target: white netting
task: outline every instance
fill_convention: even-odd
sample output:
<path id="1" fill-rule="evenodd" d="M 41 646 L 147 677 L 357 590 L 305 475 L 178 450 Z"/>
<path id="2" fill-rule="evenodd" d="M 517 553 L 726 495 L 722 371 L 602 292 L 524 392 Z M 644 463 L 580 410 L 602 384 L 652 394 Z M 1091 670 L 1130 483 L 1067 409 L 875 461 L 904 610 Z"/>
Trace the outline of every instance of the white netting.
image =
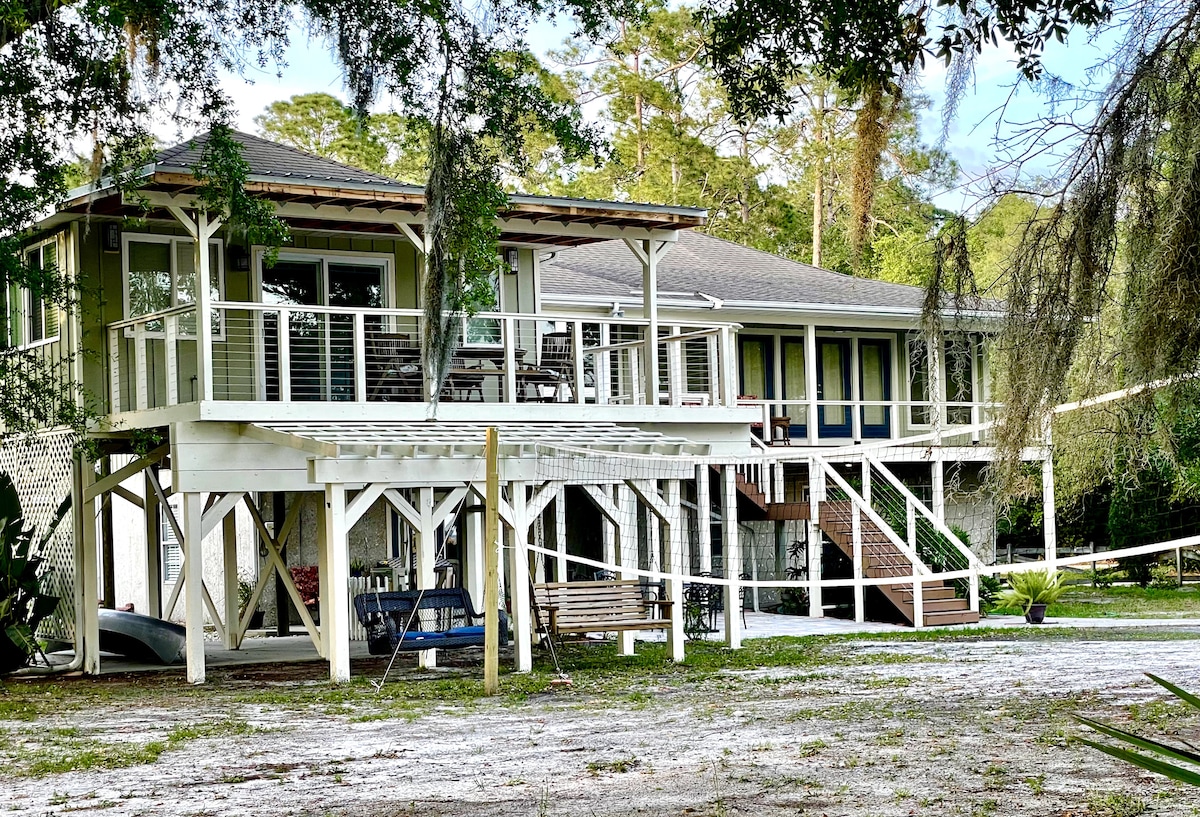
<path id="1" fill-rule="evenodd" d="M 46 432 L 35 437 L 11 439 L 0 445 L 0 472 L 8 473 L 17 487 L 26 521 L 39 539 L 53 521 L 62 502 L 71 492 L 72 435 L 68 432 Z M 59 598 L 59 606 L 55 614 L 44 621 L 39 631 L 39 636 L 69 641 L 74 639 L 75 610 L 74 606 L 75 566 L 72 516 L 69 512 L 58 526 L 42 553 L 47 561 L 43 581 L 47 590 Z"/>

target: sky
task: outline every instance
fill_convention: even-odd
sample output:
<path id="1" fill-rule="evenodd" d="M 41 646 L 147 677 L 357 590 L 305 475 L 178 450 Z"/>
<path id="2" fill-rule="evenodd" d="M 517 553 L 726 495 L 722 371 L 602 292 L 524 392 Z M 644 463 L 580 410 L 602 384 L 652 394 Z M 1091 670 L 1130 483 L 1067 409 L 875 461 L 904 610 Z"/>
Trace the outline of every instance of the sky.
<path id="1" fill-rule="evenodd" d="M 934 197 L 936 203 L 951 210 L 970 212 L 985 202 L 998 168 L 1005 167 L 1005 153 L 997 142 L 1017 131 L 1024 121 L 1050 109 L 1045 99 L 1026 83 L 1013 90 L 1017 78 L 1012 52 L 1002 47 L 985 50 L 976 63 L 974 81 L 960 103 L 943 145 L 962 168 L 958 185 Z M 226 74 L 221 78 L 238 111 L 237 128 L 254 134 L 259 131 L 253 121 L 270 103 L 303 93 L 324 92 L 346 99 L 340 72 L 327 46 L 296 30 L 285 56 L 286 65 L 277 77 L 275 69 L 250 68 L 244 76 Z M 1105 43 L 1095 43 L 1077 34 L 1064 45 L 1052 44 L 1045 56 L 1047 71 L 1075 83 L 1084 80 L 1087 70 L 1101 58 Z M 918 77 L 918 92 L 930 98 L 932 104 L 921 116 L 921 131 L 926 144 L 938 144 L 943 133 L 942 114 L 945 98 L 945 68 L 939 61 L 929 60 Z M 529 31 L 529 45 L 540 57 L 561 46 L 569 30 L 542 22 Z M 1051 175 L 1058 163 L 1052 154 L 1025 165 L 1027 178 Z M 998 112 L 1008 102 L 1003 116 Z"/>

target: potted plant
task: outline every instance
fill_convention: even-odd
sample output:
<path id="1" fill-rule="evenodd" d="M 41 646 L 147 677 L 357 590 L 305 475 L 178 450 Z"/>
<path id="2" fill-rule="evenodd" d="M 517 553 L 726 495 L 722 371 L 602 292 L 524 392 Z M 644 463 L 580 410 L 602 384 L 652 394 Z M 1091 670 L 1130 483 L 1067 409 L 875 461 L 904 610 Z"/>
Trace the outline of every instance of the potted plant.
<path id="1" fill-rule="evenodd" d="M 14 672 L 28 665 L 41 650 L 35 634 L 39 624 L 56 610 L 59 599 L 48 593 L 42 585 L 43 557 L 38 554 L 63 516 L 63 509 L 47 533 L 39 540 L 35 538 L 34 529 L 26 527 L 17 490 L 9 475 L 0 474 L 0 676 Z"/>
<path id="2" fill-rule="evenodd" d="M 1013 573 L 1007 576 L 1009 587 L 1000 592 L 997 605 L 1001 607 L 1022 609 L 1027 623 L 1038 624 L 1043 622 L 1047 606 L 1057 601 L 1066 589 L 1062 582 L 1064 575 L 1061 571 L 1044 570 Z"/>
<path id="3" fill-rule="evenodd" d="M 250 579 L 240 576 L 238 582 L 239 619 L 244 618 L 246 610 L 251 600 L 255 585 Z M 264 612 L 256 606 L 249 620 L 249 629 L 261 629 L 263 625 Z"/>

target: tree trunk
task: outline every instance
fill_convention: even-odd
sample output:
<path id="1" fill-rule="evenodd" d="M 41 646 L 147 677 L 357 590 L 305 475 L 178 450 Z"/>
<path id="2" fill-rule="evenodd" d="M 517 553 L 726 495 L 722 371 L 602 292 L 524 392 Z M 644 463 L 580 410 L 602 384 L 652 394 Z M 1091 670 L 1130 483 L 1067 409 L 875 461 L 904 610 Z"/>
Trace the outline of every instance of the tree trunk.
<path id="1" fill-rule="evenodd" d="M 820 267 L 822 263 L 822 251 L 824 208 L 824 194 L 825 151 L 824 139 L 825 94 L 823 90 L 818 94 L 817 108 L 814 112 L 814 141 L 817 146 L 816 167 L 813 198 L 812 251 L 812 266 Z"/>

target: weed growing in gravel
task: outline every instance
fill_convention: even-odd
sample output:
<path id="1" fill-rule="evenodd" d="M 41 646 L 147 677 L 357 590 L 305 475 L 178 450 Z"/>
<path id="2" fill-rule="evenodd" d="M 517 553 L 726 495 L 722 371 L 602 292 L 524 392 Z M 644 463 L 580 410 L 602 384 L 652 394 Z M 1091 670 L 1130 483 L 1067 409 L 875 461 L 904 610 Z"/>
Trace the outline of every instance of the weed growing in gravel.
<path id="1" fill-rule="evenodd" d="M 1040 775 L 1026 777 L 1023 782 L 1029 787 L 1031 792 L 1035 795 L 1040 795 L 1044 792 L 1045 774 L 1038 774 Z"/>
<path id="2" fill-rule="evenodd" d="M 1093 793 L 1088 800 L 1088 813 L 1094 817 L 1136 817 L 1144 813 L 1147 808 L 1146 802 L 1137 796 L 1124 792 L 1115 791 L 1106 793 Z"/>
<path id="3" fill-rule="evenodd" d="M 633 756 L 628 757 L 611 761 L 590 761 L 587 765 L 587 771 L 594 776 L 599 776 L 602 772 L 621 773 L 625 773 L 630 772 L 637 768 L 641 765 L 640 760 Z"/>

